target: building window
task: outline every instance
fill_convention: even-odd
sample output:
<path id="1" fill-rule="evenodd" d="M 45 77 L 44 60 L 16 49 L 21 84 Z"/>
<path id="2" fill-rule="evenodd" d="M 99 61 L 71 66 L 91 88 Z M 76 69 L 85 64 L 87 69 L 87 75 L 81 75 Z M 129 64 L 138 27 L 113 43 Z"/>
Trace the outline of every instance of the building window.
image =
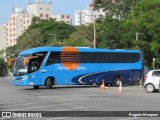
<path id="1" fill-rule="evenodd" d="M 47 17 L 45 18 L 49 18 L 49 14 L 44 15 Z"/>
<path id="2" fill-rule="evenodd" d="M 12 23 L 10 23 L 10 26 L 12 26 Z"/>
<path id="3" fill-rule="evenodd" d="M 25 21 L 23 21 L 23 24 L 25 24 Z"/>
<path id="4" fill-rule="evenodd" d="M 25 15 L 23 15 L 23 18 L 25 18 Z"/>
<path id="5" fill-rule="evenodd" d="M 27 20 L 28 25 L 29 24 L 29 20 Z"/>
<path id="6" fill-rule="evenodd" d="M 12 43 L 12 39 L 10 39 L 10 43 Z"/>
<path id="7" fill-rule="evenodd" d="M 27 16 L 29 19 L 29 14 Z"/>
<path id="8" fill-rule="evenodd" d="M 15 28 L 13 28 L 13 31 L 15 31 Z"/>
<path id="9" fill-rule="evenodd" d="M 70 17 L 71 16 L 67 15 L 67 19 L 70 19 Z"/>
<path id="10" fill-rule="evenodd" d="M 10 32 L 12 32 L 12 28 L 10 28 Z"/>
<path id="11" fill-rule="evenodd" d="M 13 42 L 16 42 L 15 38 Z"/>
<path id="12" fill-rule="evenodd" d="M 70 21 L 67 21 L 67 24 L 70 24 Z"/>
<path id="13" fill-rule="evenodd" d="M 15 37 L 15 33 L 14 32 L 13 37 Z"/>
<path id="14" fill-rule="evenodd" d="M 24 31 L 26 29 L 25 25 L 24 27 Z"/>
<path id="15" fill-rule="evenodd" d="M 43 17 L 43 14 L 40 14 L 40 17 Z"/>
<path id="16" fill-rule="evenodd" d="M 10 34 L 10 37 L 12 37 L 12 34 Z"/>
<path id="17" fill-rule="evenodd" d="M 13 22 L 13 26 L 15 26 L 15 22 Z"/>
<path id="18" fill-rule="evenodd" d="M 64 15 L 61 15 L 61 18 L 64 19 Z"/>

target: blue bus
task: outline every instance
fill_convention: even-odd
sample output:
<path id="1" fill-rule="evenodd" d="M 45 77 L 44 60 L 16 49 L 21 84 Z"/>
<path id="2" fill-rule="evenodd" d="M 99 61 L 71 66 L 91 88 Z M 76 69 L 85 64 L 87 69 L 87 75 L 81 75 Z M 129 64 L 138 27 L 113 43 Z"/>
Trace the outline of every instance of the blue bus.
<path id="1" fill-rule="evenodd" d="M 104 80 L 105 84 L 118 85 L 118 81 L 121 77 L 123 83 L 132 83 L 140 81 L 142 78 L 142 54 L 140 51 L 136 50 L 111 49 L 99 49 L 84 47 L 37 47 L 39 48 L 34 48 L 26 50 L 20 52 L 15 60 L 13 75 L 13 79 L 12 84 L 16 86 L 32 86 L 37 89 L 41 86 L 45 86 L 48 88 L 52 88 L 53 85 L 78 85 L 101 84 L 102 80 Z"/>

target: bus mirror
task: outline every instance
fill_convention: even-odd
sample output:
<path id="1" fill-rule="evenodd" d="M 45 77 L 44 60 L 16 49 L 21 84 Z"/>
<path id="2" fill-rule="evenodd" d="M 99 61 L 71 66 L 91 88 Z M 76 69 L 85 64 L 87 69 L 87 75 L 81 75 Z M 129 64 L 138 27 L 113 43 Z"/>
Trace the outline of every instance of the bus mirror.
<path id="1" fill-rule="evenodd" d="M 30 56 L 25 58 L 24 58 L 23 63 L 24 67 L 27 63 L 27 62 L 29 59 L 38 58 L 40 56 Z"/>
<path id="2" fill-rule="evenodd" d="M 17 58 L 13 58 L 9 60 L 8 64 L 9 68 L 11 66 L 11 62 L 15 61 Z"/>

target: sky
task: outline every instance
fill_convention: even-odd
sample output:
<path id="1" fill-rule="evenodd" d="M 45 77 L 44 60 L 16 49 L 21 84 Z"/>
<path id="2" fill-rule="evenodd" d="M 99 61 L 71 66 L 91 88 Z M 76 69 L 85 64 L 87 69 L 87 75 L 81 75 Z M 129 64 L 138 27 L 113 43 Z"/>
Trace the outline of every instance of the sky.
<path id="1" fill-rule="evenodd" d="M 72 17 L 72 21 L 74 25 L 74 11 L 77 10 L 86 9 L 88 4 L 89 5 L 92 1 L 93 0 L 52 0 L 53 4 L 53 10 L 52 14 L 56 15 L 57 14 L 68 14 Z M 27 7 L 27 0 L 0 0 L 0 24 L 3 24 L 7 22 L 9 17 L 10 17 L 11 11 L 11 9 L 14 5 L 14 7 L 18 7 L 23 8 L 23 9 Z M 30 0 L 30 1 L 35 3 L 36 0 Z M 40 0 L 43 1 L 48 2 L 48 0 Z"/>

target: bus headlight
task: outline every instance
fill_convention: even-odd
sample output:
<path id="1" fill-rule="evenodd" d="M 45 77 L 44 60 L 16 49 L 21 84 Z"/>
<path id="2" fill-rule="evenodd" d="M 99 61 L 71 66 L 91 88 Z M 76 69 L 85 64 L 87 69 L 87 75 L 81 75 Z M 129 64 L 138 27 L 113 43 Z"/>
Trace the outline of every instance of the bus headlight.
<path id="1" fill-rule="evenodd" d="M 24 76 L 21 80 L 24 80 L 28 78 L 28 76 Z"/>

